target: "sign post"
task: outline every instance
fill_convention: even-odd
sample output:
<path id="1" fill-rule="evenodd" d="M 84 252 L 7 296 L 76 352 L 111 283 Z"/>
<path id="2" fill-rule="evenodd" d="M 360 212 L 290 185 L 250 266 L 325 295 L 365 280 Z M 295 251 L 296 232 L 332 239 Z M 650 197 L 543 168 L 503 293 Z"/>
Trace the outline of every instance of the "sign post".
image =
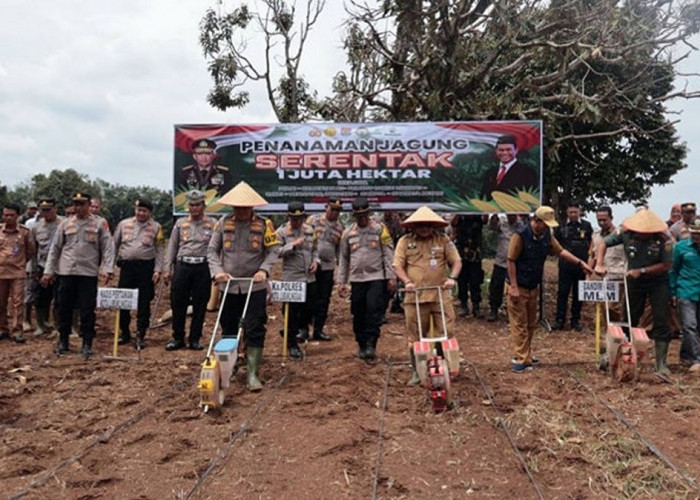
<path id="1" fill-rule="evenodd" d="M 619 302 L 619 288 L 620 282 L 616 281 L 605 281 L 579 281 L 578 296 L 580 301 L 596 302 L 595 331 L 596 363 L 600 358 L 600 341 L 601 337 L 600 326 L 600 302 L 605 302 L 607 307 L 607 302 Z"/>
<path id="2" fill-rule="evenodd" d="M 274 302 L 284 302 L 284 312 L 283 343 L 282 362 L 284 366 L 286 360 L 288 339 L 288 326 L 289 302 L 302 303 L 306 301 L 306 282 L 270 281 L 269 281 L 271 292 L 271 300 Z"/>
<path id="3" fill-rule="evenodd" d="M 120 312 L 122 309 L 135 310 L 138 306 L 138 289 L 102 288 L 98 288 L 97 299 L 97 307 L 105 309 L 113 309 L 117 310 L 115 317 L 113 356 L 117 358 L 118 352 L 118 344 L 119 324 Z"/>

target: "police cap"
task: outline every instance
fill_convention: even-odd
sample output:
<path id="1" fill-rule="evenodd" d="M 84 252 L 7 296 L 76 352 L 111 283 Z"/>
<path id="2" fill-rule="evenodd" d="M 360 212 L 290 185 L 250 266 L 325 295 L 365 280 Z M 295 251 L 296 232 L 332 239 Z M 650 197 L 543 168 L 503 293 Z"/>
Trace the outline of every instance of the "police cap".
<path id="1" fill-rule="evenodd" d="M 297 201 L 291 201 L 288 205 L 288 210 L 287 215 L 294 218 L 300 218 L 306 215 L 304 203 Z"/>
<path id="2" fill-rule="evenodd" d="M 85 203 L 89 203 L 91 199 L 91 195 L 86 193 L 82 192 L 79 191 L 74 194 L 72 198 L 73 203 L 74 202 Z"/>
<path id="3" fill-rule="evenodd" d="M 203 203 L 206 197 L 205 193 L 199 190 L 192 189 L 186 193 L 186 197 L 189 204 L 194 204 Z"/>
<path id="4" fill-rule="evenodd" d="M 369 211 L 369 203 L 367 199 L 363 197 L 357 197 L 352 203 L 352 208 L 353 214 L 357 216 L 367 214 Z"/>
<path id="5" fill-rule="evenodd" d="M 329 199 L 326 206 L 334 210 L 342 210 L 343 204 L 341 199 Z"/>
<path id="6" fill-rule="evenodd" d="M 193 146 L 193 153 L 213 153 L 216 147 L 216 143 L 213 140 L 207 139 L 196 140 Z"/>
<path id="7" fill-rule="evenodd" d="M 692 202 L 686 202 L 681 205 L 681 210 L 684 212 L 695 212 L 696 210 L 696 204 Z"/>
<path id="8" fill-rule="evenodd" d="M 152 202 L 148 199 L 143 197 L 139 197 L 136 201 L 135 203 L 135 207 L 139 208 L 139 207 L 147 209 L 151 212 L 153 210 L 153 206 Z"/>

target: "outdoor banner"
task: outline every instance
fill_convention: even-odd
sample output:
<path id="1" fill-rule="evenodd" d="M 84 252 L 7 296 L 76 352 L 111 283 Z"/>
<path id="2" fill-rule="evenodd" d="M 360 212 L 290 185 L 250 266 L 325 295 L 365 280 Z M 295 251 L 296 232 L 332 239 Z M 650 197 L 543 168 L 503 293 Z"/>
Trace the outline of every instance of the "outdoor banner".
<path id="1" fill-rule="evenodd" d="M 348 209 L 352 200 L 358 196 L 365 196 L 376 210 L 412 210 L 426 204 L 436 211 L 466 213 L 528 212 L 540 205 L 542 182 L 542 123 L 538 121 L 500 121 L 496 122 L 450 122 L 222 125 L 175 125 L 174 174 L 174 214 L 183 216 L 187 212 L 186 191 L 201 188 L 206 194 L 206 212 L 225 213 L 231 208 L 218 203 L 219 198 L 243 179 L 268 201 L 269 205 L 258 208 L 262 212 L 284 212 L 290 200 L 304 201 L 308 211 L 321 211 L 329 198 L 344 200 Z"/>

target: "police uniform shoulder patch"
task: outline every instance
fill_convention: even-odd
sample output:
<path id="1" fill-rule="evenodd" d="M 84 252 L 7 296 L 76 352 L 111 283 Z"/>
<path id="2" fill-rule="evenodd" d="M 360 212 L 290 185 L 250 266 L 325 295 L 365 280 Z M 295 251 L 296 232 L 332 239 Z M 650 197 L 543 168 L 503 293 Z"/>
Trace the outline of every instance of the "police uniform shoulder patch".
<path id="1" fill-rule="evenodd" d="M 228 166 L 218 165 L 217 164 L 216 169 L 223 172 L 228 172 L 229 170 Z"/>
<path id="2" fill-rule="evenodd" d="M 385 225 L 381 224 L 381 229 L 380 238 L 382 245 L 389 246 L 393 245 L 393 240 L 390 233 Z"/>
<path id="3" fill-rule="evenodd" d="M 271 220 L 266 218 L 265 223 L 265 231 L 263 240 L 266 247 L 270 247 L 272 246 L 279 245 L 279 241 L 278 237 Z"/>
<path id="4" fill-rule="evenodd" d="M 185 172 L 183 171 L 188 171 L 193 169 L 194 167 L 194 165 L 189 165 L 184 167 L 183 167 L 182 171 Z"/>

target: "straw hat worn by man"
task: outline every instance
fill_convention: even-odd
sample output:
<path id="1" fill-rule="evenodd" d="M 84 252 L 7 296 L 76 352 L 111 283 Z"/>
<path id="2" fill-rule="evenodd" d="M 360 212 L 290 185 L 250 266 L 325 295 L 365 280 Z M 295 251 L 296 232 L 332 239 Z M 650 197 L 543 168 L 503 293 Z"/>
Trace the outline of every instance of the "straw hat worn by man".
<path id="1" fill-rule="evenodd" d="M 356 221 L 342 234 L 339 255 L 338 290 L 341 297 L 348 296 L 348 283 L 352 284 L 350 293 L 351 301 L 351 311 L 353 318 L 353 330 L 358 347 L 358 358 L 371 361 L 376 358 L 376 348 L 380 332 L 383 314 L 386 308 L 386 300 L 387 287 L 392 293 L 396 287 L 395 275 L 392 264 L 393 260 L 393 242 L 390 234 L 385 225 L 369 218 L 369 201 L 363 197 L 357 197 L 352 204 L 353 215 Z"/>
<path id="2" fill-rule="evenodd" d="M 150 321 L 150 305 L 155 293 L 155 285 L 160 281 L 164 263 L 164 237 L 161 225 L 151 217 L 153 206 L 152 202 L 145 198 L 138 198 L 135 203 L 135 215 L 119 222 L 113 234 L 117 264 L 121 268 L 118 285 L 119 288 L 138 289 L 136 348 L 141 349 L 145 347 L 145 337 Z M 119 323 L 120 335 L 118 342 L 121 346 L 131 341 L 130 327 L 131 313 L 127 308 L 119 311 Z"/>
<path id="3" fill-rule="evenodd" d="M 462 265 L 456 245 L 440 230 L 449 224 L 427 206 L 422 206 L 407 218 L 402 225 L 411 231 L 400 238 L 395 251 L 393 265 L 397 278 L 405 284 L 404 306 L 407 336 L 412 370 L 412 375 L 407 384 L 412 386 L 420 383 L 413 350 L 413 342 L 419 340 L 418 321 L 424 336 L 428 336 L 431 316 L 436 330 L 441 330 L 442 318 L 439 293 L 441 293 L 448 333 L 453 329 L 455 317 L 450 290 L 454 287 Z M 420 302 L 420 319 L 417 314 L 416 301 Z M 436 289 L 422 290 L 417 289 L 440 286 L 440 292 Z"/>
<path id="4" fill-rule="evenodd" d="M 271 221 L 260 217 L 254 214 L 252 207 L 266 205 L 267 201 L 246 183 L 242 181 L 220 199 L 220 203 L 233 207 L 233 213 L 223 217 L 216 223 L 212 237 L 208 247 L 207 255 L 211 274 L 222 290 L 232 278 L 253 278 L 253 285 L 248 307 L 243 323 L 247 345 L 247 378 L 248 388 L 252 391 L 262 390 L 262 384 L 258 377 L 259 366 L 261 362 L 266 330 L 266 282 L 271 268 L 277 259 L 279 242 Z M 239 281 L 231 281 L 228 290 L 228 295 L 222 299 L 221 323 L 224 337 L 236 337 L 249 287 L 249 282 Z"/>
<path id="5" fill-rule="evenodd" d="M 173 338 L 164 348 L 169 351 L 185 348 L 186 312 L 189 304 L 192 304 L 192 313 L 189 337 L 189 348 L 193 350 L 202 350 L 201 339 L 207 304 L 211 288 L 211 277 L 207 260 L 207 251 L 216 221 L 205 214 L 205 193 L 199 190 L 191 190 L 186 193 L 189 215 L 179 218 L 173 226 L 164 260 L 163 279 L 166 284 L 172 279 L 170 294 L 172 317 Z"/>
<path id="6" fill-rule="evenodd" d="M 672 304 L 676 305 L 680 313 L 682 328 L 682 345 L 680 355 L 681 361 L 691 365 L 690 372 L 700 371 L 700 343 L 698 337 L 698 322 L 700 318 L 700 218 L 697 218 L 687 226 L 691 237 L 675 244 L 673 251 L 673 263 L 669 274 L 670 290 Z"/>
<path id="7" fill-rule="evenodd" d="M 669 305 L 670 297 L 668 272 L 672 264 L 673 241 L 667 234 L 667 224 L 650 210 L 641 209 L 623 222 L 620 234 L 612 234 L 604 238 L 597 248 L 596 273 L 604 275 L 608 272 L 603 262 L 607 247 L 622 245 L 627 256 L 628 268 L 626 275 L 628 287 L 631 326 L 637 326 L 643 313 L 647 297 L 651 305 L 653 320 L 651 335 L 655 342 L 657 374 L 670 374 L 666 361 L 671 335 L 669 324 Z"/>
<path id="8" fill-rule="evenodd" d="M 588 264 L 563 248 L 552 234 L 550 228 L 558 227 L 553 208 L 541 205 L 536 211 L 531 221 L 511 237 L 507 257 L 508 275 L 507 302 L 510 330 L 514 345 L 514 356 L 511 362 L 511 368 L 516 374 L 532 370 L 533 365 L 537 365 L 539 360 L 532 357 L 531 344 L 537 322 L 539 292 L 538 288 L 541 284 L 545 261 L 548 255 L 553 255 L 582 267 L 588 273 L 593 272 Z"/>

